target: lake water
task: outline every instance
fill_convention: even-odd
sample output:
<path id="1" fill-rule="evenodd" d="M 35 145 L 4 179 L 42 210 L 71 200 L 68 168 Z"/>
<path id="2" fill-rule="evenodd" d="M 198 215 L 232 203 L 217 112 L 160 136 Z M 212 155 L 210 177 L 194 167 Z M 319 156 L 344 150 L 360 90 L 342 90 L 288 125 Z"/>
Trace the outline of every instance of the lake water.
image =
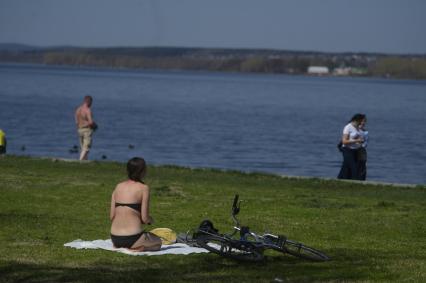
<path id="1" fill-rule="evenodd" d="M 140 71 L 2 64 L 0 68 L 0 128 L 6 132 L 8 140 L 8 153 L 19 155 L 46 156 L 77 159 L 79 155 L 68 152 L 78 141 L 73 116 L 84 95 L 94 96 L 93 113 L 99 128 L 95 134 L 90 159 L 125 161 L 134 156 L 143 156 L 151 164 L 171 164 L 192 167 L 204 167 L 276 173 L 284 175 L 330 177 L 337 176 L 342 158 L 336 147 L 344 126 L 353 114 L 359 112 L 367 114 L 370 139 L 368 150 L 368 180 L 403 183 L 426 184 L 426 81 L 419 81 L 354 78 L 313 77 L 259 74 L 205 73 L 162 71 Z"/>

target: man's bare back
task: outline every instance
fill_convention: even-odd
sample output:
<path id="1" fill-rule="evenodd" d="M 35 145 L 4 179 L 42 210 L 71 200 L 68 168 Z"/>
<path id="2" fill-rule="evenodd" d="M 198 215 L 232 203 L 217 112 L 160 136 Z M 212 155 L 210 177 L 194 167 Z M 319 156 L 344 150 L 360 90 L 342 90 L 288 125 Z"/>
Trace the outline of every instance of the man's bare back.
<path id="1" fill-rule="evenodd" d="M 78 128 L 90 128 L 93 124 L 91 109 L 85 104 L 87 103 L 83 103 L 82 105 L 78 107 L 75 113 L 75 121 Z"/>
<path id="2" fill-rule="evenodd" d="M 93 132 L 97 127 L 96 123 L 92 120 L 92 113 L 90 108 L 92 104 L 92 97 L 87 95 L 84 99 L 83 104 L 78 107 L 75 112 L 75 121 L 77 126 L 80 143 L 81 152 L 80 153 L 80 160 L 85 160 L 88 158 L 88 154 L 91 147 L 92 141 L 92 136 Z"/>

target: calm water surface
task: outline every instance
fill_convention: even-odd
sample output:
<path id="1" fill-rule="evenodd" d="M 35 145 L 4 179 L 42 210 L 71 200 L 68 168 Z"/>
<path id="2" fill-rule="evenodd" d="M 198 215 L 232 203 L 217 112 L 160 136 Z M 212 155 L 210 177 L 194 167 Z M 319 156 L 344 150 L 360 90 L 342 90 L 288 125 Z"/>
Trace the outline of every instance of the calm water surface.
<path id="1" fill-rule="evenodd" d="M 92 95 L 94 99 L 93 112 L 100 129 L 95 134 L 90 159 L 101 160 L 103 155 L 109 160 L 125 161 L 136 155 L 144 156 L 150 164 L 172 164 L 193 167 L 206 167 L 267 172 L 287 175 L 335 177 L 339 171 L 341 156 L 336 147 L 344 125 L 355 112 L 367 113 L 370 138 L 368 150 L 368 179 L 378 181 L 426 184 L 426 81 L 416 81 L 349 78 L 326 78 L 271 75 L 112 70 L 90 69 L 28 65 L 0 65 L 0 128 L 6 132 L 8 139 L 8 152 L 12 154 L 69 158 L 79 158 L 69 151 L 78 141 L 73 116 L 84 95 Z"/>

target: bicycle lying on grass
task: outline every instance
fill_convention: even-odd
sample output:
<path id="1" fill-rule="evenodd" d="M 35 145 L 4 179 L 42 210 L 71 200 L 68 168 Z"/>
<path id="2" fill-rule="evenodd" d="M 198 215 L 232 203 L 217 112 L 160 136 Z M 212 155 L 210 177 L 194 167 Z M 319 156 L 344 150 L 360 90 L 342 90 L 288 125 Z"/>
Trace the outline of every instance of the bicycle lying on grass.
<path id="1" fill-rule="evenodd" d="M 287 237 L 282 235 L 275 235 L 268 233 L 260 235 L 252 231 L 246 226 L 240 226 L 238 219 L 236 217 L 240 210 L 241 201 L 238 202 L 239 195 L 236 195 L 233 202 L 232 211 L 232 217 L 235 223 L 234 230 L 231 234 L 221 234 L 214 227 L 212 222 L 208 220 L 204 220 L 200 225 L 198 229 L 193 235 L 193 240 L 197 245 L 221 256 L 233 259 L 247 261 L 261 261 L 265 258 L 264 251 L 270 249 L 280 252 L 285 253 L 301 258 L 314 261 L 326 261 L 330 258 L 320 251 L 304 245 L 304 244 L 287 239 Z M 239 232 L 239 237 L 235 235 Z"/>

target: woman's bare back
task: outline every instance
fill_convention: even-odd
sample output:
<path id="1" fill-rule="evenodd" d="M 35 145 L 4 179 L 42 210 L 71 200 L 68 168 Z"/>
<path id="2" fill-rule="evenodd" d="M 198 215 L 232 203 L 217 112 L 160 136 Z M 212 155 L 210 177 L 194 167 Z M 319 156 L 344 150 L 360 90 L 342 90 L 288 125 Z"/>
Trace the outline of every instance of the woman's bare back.
<path id="1" fill-rule="evenodd" d="M 119 183 L 116 187 L 113 193 L 111 202 L 112 216 L 111 234 L 118 235 L 133 235 L 139 233 L 143 230 L 142 227 L 143 192 L 148 189 L 147 186 L 139 182 L 129 180 Z M 126 204 L 132 204 L 132 207 L 126 206 Z M 134 209 L 138 207 L 138 210 Z"/>

